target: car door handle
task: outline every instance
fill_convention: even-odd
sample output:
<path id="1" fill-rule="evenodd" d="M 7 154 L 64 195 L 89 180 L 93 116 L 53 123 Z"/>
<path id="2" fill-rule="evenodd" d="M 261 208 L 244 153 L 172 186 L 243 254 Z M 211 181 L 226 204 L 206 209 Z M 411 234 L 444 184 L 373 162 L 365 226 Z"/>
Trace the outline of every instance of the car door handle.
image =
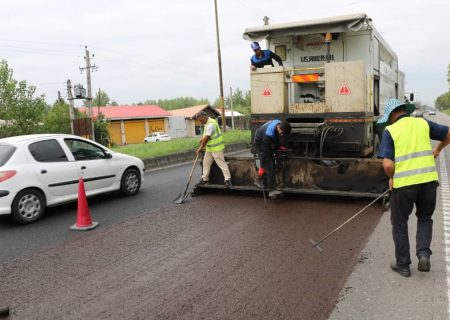
<path id="1" fill-rule="evenodd" d="M 86 166 L 82 166 L 81 168 L 82 170 L 86 169 Z"/>
<path id="2" fill-rule="evenodd" d="M 47 172 L 47 170 L 41 170 L 41 174 L 46 174 Z"/>

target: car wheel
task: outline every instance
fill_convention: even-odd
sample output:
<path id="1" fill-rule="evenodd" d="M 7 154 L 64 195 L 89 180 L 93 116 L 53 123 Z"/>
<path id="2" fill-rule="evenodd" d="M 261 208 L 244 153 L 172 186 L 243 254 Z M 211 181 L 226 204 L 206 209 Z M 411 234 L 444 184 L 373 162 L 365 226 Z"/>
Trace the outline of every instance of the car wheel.
<path id="1" fill-rule="evenodd" d="M 27 224 L 36 221 L 42 217 L 44 213 L 46 205 L 45 197 L 41 191 L 34 189 L 25 189 L 18 193 L 14 199 L 12 206 L 12 219 L 16 222 L 22 224 Z"/>
<path id="2" fill-rule="evenodd" d="M 156 138 L 156 142 L 159 142 L 158 138 L 157 140 Z"/>
<path id="3" fill-rule="evenodd" d="M 141 181 L 140 174 L 138 170 L 133 168 L 130 168 L 125 171 L 122 177 L 121 182 L 121 192 L 126 196 L 134 195 L 138 193 L 139 190 L 141 185 Z"/>

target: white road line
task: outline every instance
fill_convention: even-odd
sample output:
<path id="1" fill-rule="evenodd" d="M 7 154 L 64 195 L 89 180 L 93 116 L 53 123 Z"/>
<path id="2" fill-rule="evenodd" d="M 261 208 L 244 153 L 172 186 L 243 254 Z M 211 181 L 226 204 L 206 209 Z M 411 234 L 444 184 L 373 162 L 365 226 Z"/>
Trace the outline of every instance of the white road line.
<path id="1" fill-rule="evenodd" d="M 444 230 L 445 252 L 446 252 L 445 256 L 447 267 L 447 286 L 448 316 L 450 316 L 450 238 L 446 235 L 450 233 L 450 223 L 447 223 L 450 218 L 450 201 L 447 200 L 450 194 L 449 182 L 446 168 L 446 164 L 445 153 L 441 153 L 440 158 L 440 172 L 441 178 L 440 185 L 442 205 L 443 209 L 444 223 Z"/>

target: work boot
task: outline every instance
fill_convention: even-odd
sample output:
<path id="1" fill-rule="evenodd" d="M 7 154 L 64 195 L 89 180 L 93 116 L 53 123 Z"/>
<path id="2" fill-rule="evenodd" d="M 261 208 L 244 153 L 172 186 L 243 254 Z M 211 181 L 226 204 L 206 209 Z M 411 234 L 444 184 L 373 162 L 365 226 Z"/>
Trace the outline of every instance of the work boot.
<path id="1" fill-rule="evenodd" d="M 411 275 L 410 269 L 409 266 L 400 266 L 396 263 L 394 261 L 391 265 L 391 269 L 396 272 L 405 277 L 410 277 Z"/>
<path id="2" fill-rule="evenodd" d="M 196 184 L 200 186 L 205 185 L 209 185 L 209 181 L 208 180 L 204 180 L 202 179 Z"/>
<path id="3" fill-rule="evenodd" d="M 418 271 L 423 272 L 429 272 L 430 270 L 430 258 L 427 256 L 420 256 L 419 258 L 418 267 Z"/>
<path id="4" fill-rule="evenodd" d="M 269 196 L 271 199 L 275 199 L 280 197 L 283 193 L 282 191 L 278 190 L 274 189 L 276 190 L 273 190 L 269 192 Z"/>
<path id="5" fill-rule="evenodd" d="M 225 180 L 224 184 L 225 188 L 229 188 L 233 185 L 232 184 L 230 179 L 226 180 Z"/>
<path id="6" fill-rule="evenodd" d="M 255 179 L 254 182 L 254 186 L 255 184 L 258 188 L 262 189 L 266 188 L 265 187 L 263 183 L 260 179 Z"/>

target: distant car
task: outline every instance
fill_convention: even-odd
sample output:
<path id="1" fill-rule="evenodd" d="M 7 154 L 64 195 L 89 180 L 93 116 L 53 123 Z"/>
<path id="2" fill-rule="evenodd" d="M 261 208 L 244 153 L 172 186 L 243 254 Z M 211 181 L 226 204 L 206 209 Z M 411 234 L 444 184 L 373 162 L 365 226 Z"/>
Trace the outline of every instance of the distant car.
<path id="1" fill-rule="evenodd" d="M 160 132 L 154 132 L 144 139 L 144 141 L 145 143 L 150 142 L 154 142 L 167 141 L 171 140 L 171 137 L 167 134 Z"/>
<path id="2" fill-rule="evenodd" d="M 421 110 L 416 109 L 411 115 L 411 116 L 416 117 L 422 117 L 423 119 L 423 114 Z"/>
<path id="3" fill-rule="evenodd" d="M 428 114 L 431 115 L 436 115 L 436 114 L 435 110 L 428 110 Z"/>
<path id="4" fill-rule="evenodd" d="M 79 178 L 83 177 L 86 194 L 88 196 L 120 190 L 125 195 L 134 195 L 138 192 L 143 181 L 144 165 L 143 161 L 135 157 L 114 152 L 99 144 L 77 136 L 62 134 L 41 134 L 19 136 L 0 139 L 0 214 L 10 214 L 15 221 L 21 224 L 31 223 L 42 217 L 47 206 L 53 206 L 78 199 L 78 192 Z"/>

